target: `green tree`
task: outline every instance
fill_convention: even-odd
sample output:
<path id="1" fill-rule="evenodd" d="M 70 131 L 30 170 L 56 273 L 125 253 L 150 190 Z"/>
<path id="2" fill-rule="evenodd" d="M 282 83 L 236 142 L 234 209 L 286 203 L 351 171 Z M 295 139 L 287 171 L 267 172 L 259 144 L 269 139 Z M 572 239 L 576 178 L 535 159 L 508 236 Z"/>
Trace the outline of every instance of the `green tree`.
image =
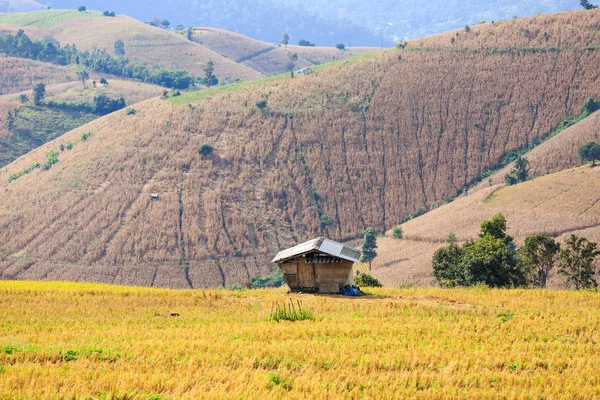
<path id="1" fill-rule="evenodd" d="M 46 84 L 41 83 L 34 85 L 33 92 L 33 100 L 35 105 L 37 106 L 41 105 L 41 103 L 45 97 L 46 90 L 45 85 Z"/>
<path id="2" fill-rule="evenodd" d="M 579 237 L 572 235 L 564 243 L 565 247 L 560 252 L 558 273 L 564 277 L 567 284 L 571 284 L 578 290 L 599 287 L 595 278 L 595 272 L 594 261 L 600 252 L 597 248 L 597 243 L 590 242 L 584 237 Z"/>
<path id="3" fill-rule="evenodd" d="M 202 157 L 203 158 L 211 158 L 213 154 L 214 149 L 211 145 L 207 144 L 203 144 L 198 150 L 198 152 Z"/>
<path id="4" fill-rule="evenodd" d="M 456 238 L 456 234 L 455 236 L 454 232 L 449 232 L 447 236 L 446 237 L 445 242 L 448 243 L 456 243 L 457 239 Z"/>
<path id="5" fill-rule="evenodd" d="M 523 266 L 528 275 L 529 282 L 534 285 L 542 288 L 546 287 L 548 277 L 556 262 L 558 254 L 560 250 L 560 245 L 551 236 L 536 234 L 526 238 L 523 247 L 519 250 L 522 260 Z"/>
<path id="6" fill-rule="evenodd" d="M 288 33 L 284 32 L 282 36 L 281 44 L 286 45 L 288 46 L 290 37 Z"/>
<path id="7" fill-rule="evenodd" d="M 29 97 L 25 94 L 21 94 L 19 97 L 19 102 L 22 104 L 27 104 L 25 103 L 29 102 Z"/>
<path id="8" fill-rule="evenodd" d="M 108 85 L 108 82 L 104 77 L 100 79 L 99 83 L 102 85 Z"/>
<path id="9" fill-rule="evenodd" d="M 79 6 L 77 10 L 80 12 L 85 12 L 86 10 L 86 6 Z"/>
<path id="10" fill-rule="evenodd" d="M 403 237 L 403 229 L 401 226 L 397 226 L 392 229 L 392 238 L 395 239 L 402 239 Z"/>
<path id="11" fill-rule="evenodd" d="M 167 20 L 165 19 L 161 21 L 160 24 L 163 29 L 168 29 L 170 26 L 170 22 Z"/>
<path id="12" fill-rule="evenodd" d="M 514 287 L 525 286 L 527 283 L 527 277 L 525 272 L 521 267 L 517 253 L 509 244 L 505 239 L 496 238 L 490 235 L 486 235 L 474 242 L 469 243 L 463 247 L 463 254 L 460 265 L 460 269 L 468 286 L 470 286 L 482 283 L 491 287 Z"/>
<path id="13" fill-rule="evenodd" d="M 345 45 L 341 43 L 337 44 L 334 46 L 339 50 L 343 50 L 345 49 Z"/>
<path id="14" fill-rule="evenodd" d="M 364 263 L 369 263 L 369 271 L 372 267 L 372 261 L 376 258 L 377 254 L 376 250 L 377 248 L 377 235 L 376 231 L 372 228 L 368 228 L 363 235 L 363 240 L 361 249 L 362 251 L 360 261 Z"/>
<path id="15" fill-rule="evenodd" d="M 189 28 L 188 28 L 186 32 L 186 36 L 189 41 L 192 41 L 193 35 L 193 31 L 191 27 Z"/>
<path id="16" fill-rule="evenodd" d="M 453 243 L 448 246 L 439 249 L 434 253 L 432 262 L 433 268 L 433 273 L 434 277 L 440 286 L 445 287 L 466 286 L 467 283 L 460 265 L 463 254 L 462 248 Z"/>
<path id="17" fill-rule="evenodd" d="M 481 239 L 488 235 L 494 238 L 503 240 L 507 243 L 511 243 L 513 241 L 513 237 L 506 235 L 507 227 L 507 223 L 506 219 L 502 213 L 496 215 L 490 220 L 483 221 L 480 227 L 481 229 L 479 236 Z"/>
<path id="18" fill-rule="evenodd" d="M 123 41 L 122 40 L 118 40 L 114 42 L 114 53 L 118 56 L 125 56 L 125 46 Z"/>
<path id="19" fill-rule="evenodd" d="M 89 79 L 89 73 L 84 70 L 82 71 L 77 72 L 77 77 L 82 83 L 85 89 L 87 79 Z"/>
<path id="20" fill-rule="evenodd" d="M 296 63 L 298 59 L 298 57 L 297 53 L 289 53 L 288 56 L 287 70 L 290 71 L 292 79 L 293 77 L 294 79 L 294 71 Z"/>
<path id="21" fill-rule="evenodd" d="M 579 158 L 583 163 L 591 161 L 593 166 L 594 168 L 596 160 L 600 160 L 600 145 L 594 141 L 590 141 L 579 148 L 578 153 Z"/>
<path id="22" fill-rule="evenodd" d="M 206 67 L 204 68 L 205 76 L 201 81 L 203 85 L 209 87 L 217 85 L 219 81 L 215 75 L 214 74 L 214 62 L 211 60 L 209 60 Z"/>
<path id="23" fill-rule="evenodd" d="M 511 237 L 506 234 L 506 220 L 502 214 L 498 214 L 492 219 L 481 224 L 481 232 L 477 241 L 469 241 L 464 246 L 460 247 L 453 243 L 435 252 L 432 260 L 434 277 L 441 286 L 451 287 L 458 286 L 470 286 L 482 283 L 492 287 L 512 287 L 523 286 L 527 284 L 527 277 L 526 272 L 522 267 Z"/>
<path id="24" fill-rule="evenodd" d="M 598 7 L 592 4 L 587 0 L 581 0 L 580 3 L 583 8 L 587 10 L 594 9 Z"/>
<path id="25" fill-rule="evenodd" d="M 521 156 L 519 156 L 515 162 L 510 174 L 505 175 L 505 185 L 509 186 L 527 181 L 529 172 L 527 167 L 529 163 L 527 159 Z"/>

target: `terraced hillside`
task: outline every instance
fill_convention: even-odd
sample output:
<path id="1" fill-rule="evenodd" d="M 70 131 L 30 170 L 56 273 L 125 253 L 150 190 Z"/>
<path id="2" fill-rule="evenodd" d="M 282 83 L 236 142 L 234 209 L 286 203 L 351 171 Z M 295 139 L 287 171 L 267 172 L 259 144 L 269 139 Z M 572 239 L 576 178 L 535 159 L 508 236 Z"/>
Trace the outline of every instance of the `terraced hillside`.
<path id="1" fill-rule="evenodd" d="M 172 103 L 155 98 L 136 106 L 135 116 L 119 112 L 93 122 L 29 154 L 0 170 L 0 250 L 2 277 L 21 279 L 65 279 L 176 287 L 193 287 L 244 284 L 254 273 L 266 274 L 272 269 L 268 261 L 280 248 L 320 234 L 342 240 L 358 237 L 365 227 L 372 226 L 383 233 L 420 207 L 433 208 L 455 194 L 507 153 L 549 133 L 567 116 L 579 115 L 586 100 L 600 93 L 597 70 L 600 54 L 595 48 L 574 45 L 564 49 L 525 50 L 519 46 L 500 52 L 444 49 L 392 51 L 317 67 L 312 75 L 291 79 L 286 76 L 178 96 Z M 9 183 L 9 177 L 41 161 L 64 140 L 76 142 L 74 149 L 59 154 L 49 170 L 33 169 Z M 564 28 L 561 35 L 596 36 L 595 20 L 582 18 L 589 22 L 584 32 Z M 212 157 L 197 154 L 203 144 L 214 147 Z M 558 16 L 549 16 L 556 24 L 569 27 Z M 86 141 L 79 140 L 81 132 L 92 132 Z M 600 16 L 600 11 L 573 13 Z M 153 201 L 151 191 L 160 195 Z"/>
<path id="2" fill-rule="evenodd" d="M 35 12 L 0 15 L 0 32 L 15 33 L 22 28 L 32 39 L 41 39 L 49 35 L 64 45 L 75 44 L 79 50 L 105 49 L 112 53 L 115 41 L 120 40 L 124 41 L 126 57 L 153 65 L 173 66 L 200 77 L 208 61 L 212 60 L 215 65 L 215 74 L 223 81 L 239 79 L 246 80 L 259 78 L 261 74 L 247 67 L 227 59 L 205 47 L 196 44 L 176 33 L 153 27 L 123 15 L 112 17 L 104 17 L 101 12 L 92 11 L 80 12 L 73 10 L 48 10 Z"/>
<path id="3" fill-rule="evenodd" d="M 275 75 L 284 73 L 288 71 L 289 53 L 295 53 L 299 56 L 294 68 L 299 69 L 309 67 L 334 60 L 346 58 L 375 51 L 378 48 L 368 47 L 354 47 L 341 50 L 334 47 L 318 47 L 287 45 L 277 45 L 252 39 L 236 33 L 214 28 L 195 28 L 191 36 L 192 40 L 226 57 L 251 68 L 265 75 Z"/>

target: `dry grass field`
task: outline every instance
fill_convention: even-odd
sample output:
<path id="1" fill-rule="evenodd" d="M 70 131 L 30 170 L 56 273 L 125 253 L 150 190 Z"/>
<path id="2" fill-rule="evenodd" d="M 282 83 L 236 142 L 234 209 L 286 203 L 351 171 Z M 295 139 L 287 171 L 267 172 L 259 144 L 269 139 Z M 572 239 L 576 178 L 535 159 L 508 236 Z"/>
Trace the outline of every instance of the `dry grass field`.
<path id="1" fill-rule="evenodd" d="M 341 240 L 357 238 L 368 225 L 384 233 L 420 207 L 435 208 L 496 162 L 507 151 L 517 149 L 551 131 L 565 118 L 579 115 L 586 100 L 600 92 L 597 69 L 600 52 L 595 50 L 541 51 L 537 52 L 405 51 L 393 50 L 318 66 L 310 76 L 282 76 L 186 94 L 169 101 L 154 99 L 135 106 L 136 115 L 118 112 L 95 121 L 35 150 L 0 170 L 0 274 L 5 279 L 82 280 L 122 284 L 192 288 L 246 283 L 251 275 L 270 273 L 269 260 L 282 248 L 319 235 Z M 9 177 L 45 159 L 47 153 L 72 140 L 77 146 L 59 155 L 59 162 L 47 171 L 35 170 L 10 183 Z M 396 267 L 395 260 L 425 255 L 425 245 L 422 253 L 411 248 L 398 257 L 382 261 L 392 273 L 401 276 L 404 270 Z M 410 270 L 415 282 L 429 279 L 430 265 L 423 263 Z M 204 143 L 214 147 L 214 156 L 202 158 L 197 151 Z M 255 104 L 264 99 L 268 105 L 261 113 Z M 584 29 L 592 33 L 596 25 L 590 19 Z M 93 133 L 86 142 L 79 141 L 81 133 Z M 151 200 L 150 192 L 159 192 L 160 200 Z M 390 285 L 401 281 L 384 278 Z M 450 229 L 440 229 L 443 239 Z M 407 235 L 418 236 L 407 227 Z"/>
<path id="2" fill-rule="evenodd" d="M 192 40 L 226 57 L 251 68 L 266 76 L 286 73 L 290 53 L 295 53 L 299 56 L 296 65 L 296 69 L 305 68 L 338 59 L 342 59 L 376 51 L 378 48 L 364 47 L 353 47 L 341 51 L 333 47 L 312 47 L 291 45 L 285 46 L 258 41 L 232 32 L 214 28 L 195 28 L 192 36 Z"/>
<path id="3" fill-rule="evenodd" d="M 76 72 L 64 67 L 31 60 L 9 57 L 0 57 L 0 94 L 4 95 L 32 89 L 35 84 L 40 83 L 53 84 L 64 83 L 76 79 Z"/>
<path id="4" fill-rule="evenodd" d="M 187 40 L 182 35 L 151 26 L 123 15 L 115 17 L 103 17 L 101 12 L 89 11 L 83 13 L 73 10 L 48 10 L 37 12 L 12 14 L 0 16 L 0 32 L 16 33 L 21 28 L 32 38 L 41 39 L 48 35 L 52 36 L 62 44 L 76 44 L 79 50 L 105 49 L 111 53 L 114 49 L 114 41 L 123 40 L 127 57 L 145 62 L 151 65 L 162 65 L 185 70 L 197 76 L 203 75 L 203 70 L 210 59 L 215 63 L 215 74 L 222 80 L 247 80 L 260 78 L 261 74 L 247 67 L 229 60 L 207 48 Z"/>
<path id="5" fill-rule="evenodd" d="M 484 398 L 591 399 L 600 397 L 599 350 L 600 299 L 595 293 L 550 291 L 463 289 L 413 289 L 373 290 L 373 295 L 357 299 L 333 296 L 285 295 L 285 290 L 243 291 L 179 291 L 91 285 L 24 282 L 0 282 L 0 306 L 4 312 L 0 325 L 0 393 L 6 398 L 178 399 L 193 398 L 221 399 L 338 398 L 480 399 Z M 316 319 L 298 322 L 268 322 L 271 306 L 291 300 L 314 312 Z"/>
<path id="6" fill-rule="evenodd" d="M 600 242 L 600 168 L 591 168 L 590 165 L 538 177 L 531 181 L 509 187 L 495 186 L 481 189 L 408 222 L 403 225 L 405 240 L 392 240 L 390 232 L 378 241 L 379 255 L 374 264 L 375 273 L 386 285 L 417 284 L 433 284 L 431 265 L 432 255 L 437 248 L 442 247 L 449 232 L 453 232 L 459 242 L 476 238 L 482 221 L 502 212 L 508 220 L 508 233 L 515 238 L 516 244 L 521 246 L 526 236 L 538 233 L 551 235 L 561 242 L 572 234 L 587 236 L 590 241 Z M 555 276 L 551 280 L 551 285 L 556 287 L 561 285 L 561 280 Z"/>

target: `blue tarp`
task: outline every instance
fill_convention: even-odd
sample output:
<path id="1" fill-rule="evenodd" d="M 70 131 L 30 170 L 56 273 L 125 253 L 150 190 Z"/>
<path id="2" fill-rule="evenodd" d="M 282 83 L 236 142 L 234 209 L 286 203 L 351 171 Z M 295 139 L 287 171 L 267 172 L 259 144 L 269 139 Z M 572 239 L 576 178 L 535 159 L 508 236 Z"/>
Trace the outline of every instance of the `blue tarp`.
<path id="1" fill-rule="evenodd" d="M 360 296 L 360 291 L 357 287 L 353 285 L 348 285 L 350 286 L 347 286 L 343 289 L 342 294 L 343 296 L 347 296 L 356 297 Z"/>

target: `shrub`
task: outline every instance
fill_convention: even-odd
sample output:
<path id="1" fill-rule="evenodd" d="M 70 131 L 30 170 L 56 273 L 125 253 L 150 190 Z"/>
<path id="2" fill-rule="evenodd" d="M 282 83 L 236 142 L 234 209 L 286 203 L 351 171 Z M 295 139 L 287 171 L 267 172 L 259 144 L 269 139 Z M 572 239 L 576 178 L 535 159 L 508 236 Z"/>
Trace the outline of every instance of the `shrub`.
<path id="1" fill-rule="evenodd" d="M 340 50 L 344 50 L 345 49 L 345 45 L 341 43 L 337 44 L 336 43 L 335 47 Z"/>
<path id="2" fill-rule="evenodd" d="M 86 6 L 80 6 L 76 9 L 80 12 L 85 12 L 86 10 Z"/>
<path id="3" fill-rule="evenodd" d="M 279 322 L 283 320 L 295 322 L 295 321 L 310 320 L 315 320 L 314 312 L 302 307 L 302 303 L 297 300 L 295 305 L 291 298 L 289 305 L 285 303 L 281 305 L 276 305 L 271 307 L 271 311 L 268 320 L 273 321 Z"/>
<path id="4" fill-rule="evenodd" d="M 128 107 L 125 111 L 125 113 L 127 116 L 134 115 L 137 113 L 136 109 L 132 107 Z"/>
<path id="5" fill-rule="evenodd" d="M 211 145 L 207 144 L 203 144 L 203 145 L 199 147 L 198 152 L 202 157 L 203 158 L 208 158 L 212 157 L 214 150 L 214 149 Z"/>
<path id="6" fill-rule="evenodd" d="M 395 239 L 402 239 L 403 237 L 403 230 L 401 226 L 397 226 L 392 229 L 392 238 Z"/>
<path id="7" fill-rule="evenodd" d="M 354 277 L 354 284 L 359 287 L 383 287 L 383 286 L 376 278 L 369 274 L 365 273 L 362 273 Z"/>
<path id="8" fill-rule="evenodd" d="M 262 100 L 257 102 L 256 103 L 256 107 L 260 110 L 262 111 L 267 108 L 268 102 L 267 104 L 267 100 Z"/>
<path id="9" fill-rule="evenodd" d="M 99 83 L 102 85 L 108 85 L 108 82 L 104 77 L 100 79 Z"/>
<path id="10" fill-rule="evenodd" d="M 91 138 L 92 133 L 89 131 L 85 132 L 80 135 L 80 137 L 82 141 L 86 141 L 90 136 Z"/>
<path id="11" fill-rule="evenodd" d="M 447 236 L 446 237 L 445 242 L 448 243 L 455 243 L 457 239 L 456 240 L 456 236 L 453 232 L 449 232 Z"/>
<path id="12" fill-rule="evenodd" d="M 274 272 L 262 278 L 257 275 L 250 279 L 250 286 L 252 289 L 269 288 L 277 288 L 282 286 L 285 282 L 283 274 L 278 267 Z"/>
<path id="13" fill-rule="evenodd" d="M 470 32 L 471 29 L 469 25 L 467 24 L 464 29 L 466 33 Z"/>

